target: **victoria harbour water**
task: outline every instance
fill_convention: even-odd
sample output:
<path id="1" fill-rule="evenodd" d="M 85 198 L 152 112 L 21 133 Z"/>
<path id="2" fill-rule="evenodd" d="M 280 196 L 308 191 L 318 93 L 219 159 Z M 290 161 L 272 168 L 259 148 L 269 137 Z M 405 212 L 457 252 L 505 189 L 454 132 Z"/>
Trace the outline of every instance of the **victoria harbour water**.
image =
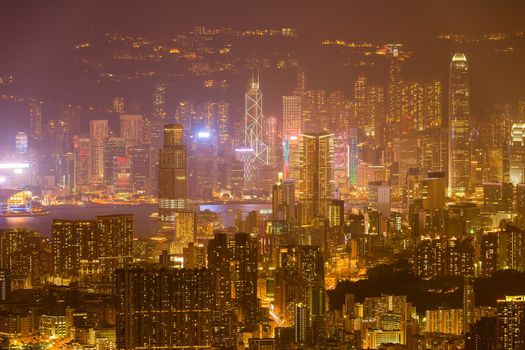
<path id="1" fill-rule="evenodd" d="M 134 217 L 135 237 L 148 237 L 157 233 L 159 228 L 159 221 L 150 217 L 153 213 L 157 213 L 157 204 L 141 204 L 139 205 L 127 205 L 75 207 L 59 207 L 49 209 L 50 215 L 43 216 L 23 217 L 0 217 L 0 229 L 7 229 L 24 228 L 41 232 L 43 236 L 51 236 L 51 227 L 53 219 L 88 220 L 93 220 L 96 216 L 101 215 L 132 214 Z M 201 205 L 200 210 L 209 210 L 220 213 L 225 226 L 233 226 L 235 218 L 235 214 L 239 209 L 245 214 L 252 211 L 264 211 L 271 208 L 271 204 L 212 204 L 210 205 Z"/>

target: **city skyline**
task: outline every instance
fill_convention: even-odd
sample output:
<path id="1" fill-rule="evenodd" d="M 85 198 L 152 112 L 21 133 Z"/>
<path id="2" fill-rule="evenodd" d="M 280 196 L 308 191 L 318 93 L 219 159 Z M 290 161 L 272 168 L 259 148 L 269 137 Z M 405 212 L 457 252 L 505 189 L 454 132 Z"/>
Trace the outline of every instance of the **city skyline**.
<path id="1" fill-rule="evenodd" d="M 57 0 L 34 4 L 24 1 L 0 5 L 0 48 L 0 195 L 0 349 L 112 350 L 116 349 L 275 350 L 523 350 L 525 345 L 525 115 L 525 29 L 520 16 L 525 8 L 521 1 L 359 1 L 211 2 L 115 0 L 76 3 Z"/>

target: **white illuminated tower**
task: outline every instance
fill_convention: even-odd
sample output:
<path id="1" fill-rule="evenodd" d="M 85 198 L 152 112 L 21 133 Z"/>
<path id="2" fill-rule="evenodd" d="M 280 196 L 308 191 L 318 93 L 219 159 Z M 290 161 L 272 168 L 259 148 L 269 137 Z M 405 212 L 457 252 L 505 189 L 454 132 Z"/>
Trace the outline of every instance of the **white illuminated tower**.
<path id="1" fill-rule="evenodd" d="M 448 180 L 450 196 L 464 197 L 470 192 L 471 151 L 470 138 L 471 124 L 469 108 L 470 96 L 468 69 L 468 63 L 465 55 L 461 53 L 457 53 L 453 56 L 450 68 L 449 95 L 449 176 Z"/>
<path id="2" fill-rule="evenodd" d="M 254 150 L 254 155 L 253 161 L 255 166 L 262 165 L 268 165 L 269 157 L 268 146 L 263 141 L 263 122 L 264 118 L 262 110 L 262 93 L 259 87 L 259 76 L 256 81 L 253 76 L 250 84 L 250 88 L 245 95 L 245 146 Z"/>

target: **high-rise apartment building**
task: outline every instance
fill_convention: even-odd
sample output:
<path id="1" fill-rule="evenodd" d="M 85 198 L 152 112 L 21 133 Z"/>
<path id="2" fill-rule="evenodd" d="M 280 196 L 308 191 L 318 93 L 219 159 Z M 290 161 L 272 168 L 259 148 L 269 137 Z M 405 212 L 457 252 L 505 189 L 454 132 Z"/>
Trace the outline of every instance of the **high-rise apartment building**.
<path id="1" fill-rule="evenodd" d="M 97 227 L 95 221 L 83 220 L 73 221 L 75 220 L 68 220 L 54 219 L 52 226 L 52 243 L 53 265 L 54 275 L 58 277 L 67 278 L 78 276 L 80 268 L 80 259 L 92 260 L 98 258 L 98 243 Z"/>
<path id="2" fill-rule="evenodd" d="M 211 311 L 215 307 L 211 271 L 204 269 L 176 269 L 153 267 L 133 267 L 116 270 L 116 287 L 117 307 L 116 311 L 117 325 L 116 333 L 118 349 L 189 349 L 200 350 L 211 349 L 212 333 Z"/>
<path id="3" fill-rule="evenodd" d="M 518 350 L 525 349 L 525 296 L 506 296 L 505 299 L 501 299 L 497 301 L 497 350 Z"/>
<path id="4" fill-rule="evenodd" d="M 452 59 L 450 69 L 449 92 L 449 164 L 448 179 L 449 195 L 454 196 L 463 197 L 469 194 L 470 190 L 471 170 L 471 145 L 470 141 L 471 135 L 470 98 L 470 91 L 468 71 L 468 65 L 466 57 L 463 53 L 455 53 Z"/>

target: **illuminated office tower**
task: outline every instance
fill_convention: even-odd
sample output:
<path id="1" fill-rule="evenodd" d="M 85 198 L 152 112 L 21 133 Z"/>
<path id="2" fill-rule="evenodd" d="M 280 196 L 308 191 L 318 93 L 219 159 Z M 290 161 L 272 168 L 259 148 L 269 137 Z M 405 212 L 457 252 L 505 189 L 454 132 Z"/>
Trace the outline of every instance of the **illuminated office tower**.
<path id="1" fill-rule="evenodd" d="M 18 157 L 25 157 L 28 153 L 28 138 L 27 133 L 19 131 L 16 133 L 15 140 L 15 151 Z"/>
<path id="2" fill-rule="evenodd" d="M 166 111 L 165 107 L 166 99 L 166 85 L 160 82 L 155 84 L 154 88 L 153 97 L 153 105 L 152 118 L 155 120 L 166 120 Z"/>
<path id="3" fill-rule="evenodd" d="M 371 207 L 375 209 L 382 214 L 382 216 L 386 218 L 390 215 L 391 203 L 390 185 L 385 181 L 374 181 L 368 183 L 368 200 Z"/>
<path id="4" fill-rule="evenodd" d="M 484 183 L 483 186 L 483 205 L 484 211 L 491 213 L 495 213 L 499 211 L 503 211 L 507 212 L 512 210 L 514 195 L 514 186 L 510 183 Z"/>
<path id="5" fill-rule="evenodd" d="M 402 84 L 401 101 L 401 116 L 402 114 L 401 122 L 402 128 L 401 133 L 408 134 L 415 130 L 422 130 L 424 127 L 424 88 L 423 84 L 417 81 L 410 81 Z"/>
<path id="6" fill-rule="evenodd" d="M 517 107 L 518 111 L 517 115 L 518 119 L 517 122 L 521 123 L 525 123 L 525 100 L 520 100 L 519 102 L 518 100 L 518 105 Z"/>
<path id="7" fill-rule="evenodd" d="M 75 136 L 73 140 L 74 150 L 74 178 L 73 188 L 75 192 L 82 191 L 83 188 L 87 188 L 91 183 L 91 149 L 91 140 L 87 137 L 79 136 Z"/>
<path id="8" fill-rule="evenodd" d="M 295 95 L 301 95 L 305 93 L 307 88 L 307 77 L 306 70 L 303 68 L 298 68 L 297 73 L 297 84 L 296 88 L 294 92 Z"/>
<path id="9" fill-rule="evenodd" d="M 388 143 L 394 138 L 399 136 L 402 108 L 402 85 L 401 68 L 398 49 L 399 48 L 395 47 L 392 50 L 392 55 L 390 63 L 387 90 L 387 108 L 385 132 L 385 138 Z"/>
<path id="10" fill-rule="evenodd" d="M 229 103 L 222 101 L 216 102 L 207 102 L 205 106 L 206 122 L 206 126 L 207 130 L 214 131 L 218 139 L 218 154 L 222 156 L 231 151 L 232 146 L 231 141 L 230 130 Z"/>
<path id="11" fill-rule="evenodd" d="M 132 195 L 134 191 L 134 182 L 132 170 L 132 159 L 127 156 L 118 156 L 113 158 L 113 177 L 112 184 L 114 193 L 119 199 L 128 200 Z"/>
<path id="12" fill-rule="evenodd" d="M 267 145 L 268 149 L 268 165 L 274 167 L 277 165 L 278 157 L 277 155 L 279 151 L 278 147 L 279 145 L 279 138 L 278 123 L 276 117 L 269 117 L 264 119 L 263 130 L 264 140 Z"/>
<path id="13" fill-rule="evenodd" d="M 497 301 L 497 350 L 524 349 L 525 347 L 525 296 L 506 296 L 505 299 L 501 299 Z"/>
<path id="14" fill-rule="evenodd" d="M 272 192 L 272 220 L 283 220 L 289 222 L 294 222 L 295 218 L 295 180 L 291 179 L 283 179 L 282 173 L 279 173 L 279 178 L 277 184 L 273 185 Z"/>
<path id="15" fill-rule="evenodd" d="M 67 120 L 55 119 L 48 121 L 44 141 L 48 151 L 44 154 L 49 158 L 45 160 L 44 164 L 41 163 L 41 174 L 48 175 L 52 175 L 54 178 L 54 182 L 52 185 L 58 185 L 59 187 L 63 187 L 66 174 L 65 161 L 66 154 L 70 151 L 70 138 L 69 125 Z"/>
<path id="16" fill-rule="evenodd" d="M 187 184 L 188 180 L 188 158 L 186 145 L 182 144 L 183 134 L 182 124 L 171 124 L 164 127 L 164 144 L 163 148 L 159 150 L 158 183 L 159 211 L 159 218 L 165 222 L 173 222 L 175 210 L 186 209 L 186 204 L 188 192 L 188 188 Z"/>
<path id="17" fill-rule="evenodd" d="M 116 296 L 117 300 L 116 319 L 116 340 L 118 349 L 199 349 L 203 350 L 211 349 L 212 332 L 211 319 L 212 310 L 215 306 L 212 288 L 212 275 L 210 271 L 205 269 L 172 269 L 153 267 L 134 267 L 116 270 Z"/>
<path id="18" fill-rule="evenodd" d="M 525 184 L 520 184 L 516 185 L 516 212 L 518 215 L 525 216 Z"/>
<path id="19" fill-rule="evenodd" d="M 95 221 L 83 220 L 76 221 L 55 219 L 52 224 L 52 244 L 53 266 L 54 276 L 65 278 L 71 278 L 79 274 L 81 260 L 93 260 L 98 258 L 98 250 L 97 227 Z"/>
<path id="20" fill-rule="evenodd" d="M 428 81 L 424 84 L 423 109 L 424 118 L 423 127 L 424 129 L 429 128 L 441 127 L 443 118 L 442 103 L 442 94 L 443 94 L 441 81 L 437 80 Z"/>
<path id="21" fill-rule="evenodd" d="M 302 121 L 302 97 L 297 95 L 292 96 L 283 96 L 282 104 L 283 112 L 283 117 L 282 136 L 284 140 L 287 137 L 294 136 L 298 137 L 301 133 Z"/>
<path id="22" fill-rule="evenodd" d="M 115 114 L 124 114 L 125 112 L 125 101 L 124 97 L 114 97 L 112 100 L 112 109 Z"/>
<path id="23" fill-rule="evenodd" d="M 351 128 L 349 132 L 349 165 L 348 169 L 349 173 L 349 182 L 350 186 L 358 186 L 358 177 L 359 155 L 359 146 L 357 129 Z"/>
<path id="24" fill-rule="evenodd" d="M 208 131 L 204 131 L 198 133 L 191 143 L 189 154 L 188 166 L 189 170 L 189 188 L 191 188 L 191 198 L 202 200 L 212 200 L 215 188 L 217 171 L 216 170 L 216 150 L 214 146 L 216 142 L 212 134 Z"/>
<path id="25" fill-rule="evenodd" d="M 309 90 L 303 95 L 302 106 L 302 125 L 301 129 L 303 133 L 315 133 L 324 131 L 329 129 L 330 124 L 327 107 L 327 93 L 323 90 Z"/>
<path id="26" fill-rule="evenodd" d="M 142 138 L 143 132 L 143 122 L 142 115 L 120 115 L 120 137 L 126 139 L 126 147 L 133 147 L 137 146 L 140 142 Z"/>
<path id="27" fill-rule="evenodd" d="M 452 59 L 450 69 L 449 92 L 449 165 L 448 177 L 449 195 L 454 196 L 463 197 L 469 194 L 470 190 L 471 149 L 470 138 L 471 127 L 470 108 L 470 92 L 468 72 L 468 63 L 465 55 L 461 53 L 455 53 Z"/>
<path id="28" fill-rule="evenodd" d="M 343 132 L 335 134 L 333 144 L 334 142 L 333 165 L 334 191 L 334 196 L 338 198 L 345 195 L 349 193 L 349 147 L 348 132 Z"/>
<path id="29" fill-rule="evenodd" d="M 263 142 L 263 130 L 264 118 L 262 109 L 263 97 L 262 93 L 259 87 L 259 79 L 255 80 L 253 76 L 248 90 L 245 95 L 245 117 L 244 134 L 245 132 L 244 146 L 253 150 L 254 154 L 253 162 L 255 166 L 268 165 L 269 161 L 268 145 Z"/>
<path id="30" fill-rule="evenodd" d="M 365 134 L 367 134 L 366 127 L 368 123 L 367 102 L 367 79 L 364 75 L 360 74 L 357 79 L 354 83 L 354 106 L 353 117 L 355 121 L 357 127 L 364 131 Z"/>
<path id="31" fill-rule="evenodd" d="M 105 151 L 105 164 L 104 177 L 109 185 L 115 183 L 116 175 L 114 172 L 115 159 L 118 157 L 125 157 L 127 153 L 126 150 L 126 141 L 124 138 L 114 137 L 109 137 L 106 144 Z"/>
<path id="32" fill-rule="evenodd" d="M 380 86 L 370 86 L 367 90 L 367 111 L 368 115 L 367 120 L 365 127 L 365 134 L 369 137 L 373 138 L 375 141 L 379 141 L 384 133 L 383 128 L 385 120 L 385 95 L 384 88 Z"/>
<path id="33" fill-rule="evenodd" d="M 329 202 L 333 195 L 333 157 L 334 147 L 333 134 L 325 133 L 310 133 L 301 135 L 300 154 L 300 166 L 299 199 L 305 207 L 306 221 L 318 217 L 326 217 L 328 213 L 327 209 Z"/>
<path id="34" fill-rule="evenodd" d="M 418 132 L 417 137 L 420 150 L 420 162 L 419 166 L 422 170 L 422 173 L 441 171 L 447 171 L 447 153 L 448 137 L 447 132 L 444 128 L 428 128 L 422 131 Z"/>
<path id="35" fill-rule="evenodd" d="M 347 108 L 347 102 L 342 92 L 340 91 L 330 91 L 327 97 L 326 106 L 328 122 L 328 130 L 340 133 L 347 132 L 350 126 L 349 114 Z"/>
<path id="36" fill-rule="evenodd" d="M 511 136 L 509 150 L 509 174 L 510 182 L 515 185 L 522 183 L 525 183 L 525 123 L 520 123 L 518 124 L 513 124 L 511 131 Z"/>
<path id="37" fill-rule="evenodd" d="M 91 120 L 90 123 L 91 156 L 91 175 L 94 180 L 103 180 L 104 178 L 105 154 L 106 140 L 108 136 L 108 120 Z"/>
<path id="38" fill-rule="evenodd" d="M 508 104 L 501 104 L 493 106 L 490 116 L 491 138 L 492 146 L 500 148 L 508 146 L 512 133 L 512 129 L 513 123 L 511 113 L 511 106 Z"/>
<path id="39" fill-rule="evenodd" d="M 445 172 L 429 172 L 427 176 L 423 181 L 421 195 L 423 202 L 423 208 L 431 213 L 445 209 L 446 199 L 446 187 Z"/>
<path id="40" fill-rule="evenodd" d="M 29 120 L 30 124 L 29 129 L 30 129 L 29 134 L 29 139 L 30 147 L 34 147 L 36 144 L 42 140 L 42 104 L 34 101 L 29 104 Z"/>

